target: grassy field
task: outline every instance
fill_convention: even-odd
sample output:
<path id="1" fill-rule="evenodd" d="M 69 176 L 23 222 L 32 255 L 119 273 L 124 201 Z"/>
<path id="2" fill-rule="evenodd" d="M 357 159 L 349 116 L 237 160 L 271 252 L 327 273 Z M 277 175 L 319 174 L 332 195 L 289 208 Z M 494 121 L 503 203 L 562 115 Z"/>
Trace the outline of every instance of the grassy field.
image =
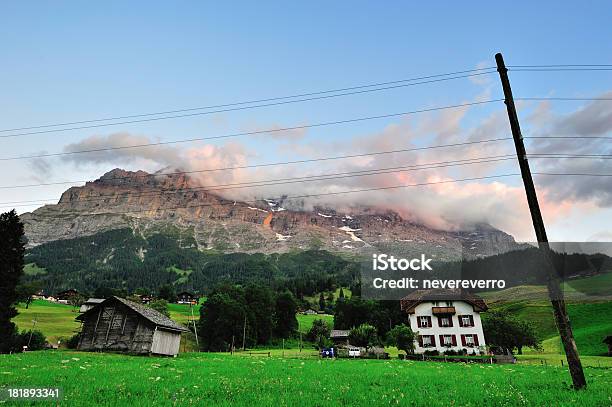
<path id="1" fill-rule="evenodd" d="M 125 405 L 138 406 L 161 405 L 212 405 L 219 406 L 242 405 L 260 406 L 281 405 L 326 406 L 363 405 L 466 406 L 481 405 L 512 406 L 517 405 L 606 406 L 611 404 L 612 369 L 586 368 L 588 387 L 585 391 L 575 391 L 568 387 L 569 376 L 566 369 L 552 366 L 520 365 L 492 365 L 420 362 L 409 361 L 289 359 L 261 357 L 232 356 L 225 354 L 189 354 L 174 358 L 143 357 L 61 351 L 48 351 L 13 355 L 0 355 L 0 386 L 23 387 L 62 387 L 64 394 L 62 405 L 77 406 L 93 405 L 110 406 Z"/>
<path id="2" fill-rule="evenodd" d="M 192 321 L 192 313 L 191 306 L 187 304 L 177 304 L 171 303 L 167 305 L 170 314 L 170 318 L 178 322 L 186 325 Z M 199 304 L 193 307 L 193 315 L 196 321 L 199 319 L 201 305 Z"/>
<path id="3" fill-rule="evenodd" d="M 323 314 L 311 315 L 297 314 L 297 318 L 299 326 L 299 331 L 303 333 L 307 333 L 310 329 L 312 327 L 313 321 L 317 319 L 321 319 L 325 321 L 332 327 L 333 325 L 333 315 Z"/>
<path id="4" fill-rule="evenodd" d="M 606 345 L 602 343 L 604 337 L 612 333 L 612 302 L 596 302 L 592 303 L 571 303 L 567 306 L 574 334 L 579 351 L 584 355 L 602 355 L 606 353 L 607 349 Z M 560 340 L 556 332 L 551 305 L 543 301 L 520 301 L 511 303 L 493 304 L 492 308 L 502 308 L 520 318 L 534 323 L 543 339 L 543 353 L 561 353 Z"/>
<path id="5" fill-rule="evenodd" d="M 18 307 L 19 314 L 13 320 L 17 325 L 20 330 L 24 330 L 31 329 L 33 325 L 33 319 L 37 321 L 35 329 L 42 331 L 46 336 L 48 341 L 52 343 L 57 343 L 57 340 L 61 338 L 67 339 L 73 335 L 80 329 L 80 324 L 73 319 L 79 315 L 78 309 L 75 310 L 72 306 L 41 300 L 34 300 L 27 310 L 23 304 Z"/>

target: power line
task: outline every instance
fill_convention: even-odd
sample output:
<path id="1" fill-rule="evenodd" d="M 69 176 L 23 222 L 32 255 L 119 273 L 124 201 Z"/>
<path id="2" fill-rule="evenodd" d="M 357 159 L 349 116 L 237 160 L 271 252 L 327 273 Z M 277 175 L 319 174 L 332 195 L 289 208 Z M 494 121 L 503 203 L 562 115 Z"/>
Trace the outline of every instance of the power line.
<path id="1" fill-rule="evenodd" d="M 523 138 L 528 139 L 562 139 L 560 140 L 567 139 L 612 139 L 612 137 L 610 136 L 528 136 Z"/>
<path id="2" fill-rule="evenodd" d="M 607 158 L 612 158 L 612 154 L 566 154 L 560 153 L 562 154 L 556 153 L 534 153 L 526 155 L 528 158 L 533 157 L 543 158 L 547 157 L 552 158 Z"/>
<path id="3" fill-rule="evenodd" d="M 581 68 L 596 67 L 612 67 L 612 64 L 550 64 L 548 65 L 506 65 L 507 68 L 552 68 L 573 67 Z"/>
<path id="4" fill-rule="evenodd" d="M 471 181 L 491 179 L 506 177 L 517 176 L 521 174 L 515 173 L 504 174 L 467 178 L 409 184 L 405 184 L 383 187 L 367 188 L 355 190 L 349 190 L 310 194 L 299 195 L 274 198 L 268 198 L 268 199 L 277 201 L 309 198 L 327 196 L 334 196 L 355 193 L 368 192 L 397 189 L 401 188 L 445 184 L 450 183 Z M 236 205 L 235 201 L 224 200 L 226 201 L 214 204 L 204 204 L 189 206 L 180 206 L 169 208 L 146 209 L 112 212 L 97 212 L 87 213 L 90 215 L 103 215 L 107 214 L 112 215 L 117 214 L 143 212 L 166 210 L 185 209 L 221 205 Z M 254 203 L 261 202 L 261 200 L 243 201 L 243 203 Z M 78 215 L 83 215 L 84 213 L 78 212 L 74 212 Z"/>
<path id="5" fill-rule="evenodd" d="M 97 152 L 122 150 L 128 149 L 155 146 L 177 144 L 208 140 L 231 138 L 269 133 L 279 132 L 320 127 L 358 122 L 386 118 L 404 116 L 421 113 L 466 107 L 491 103 L 502 101 L 504 99 L 493 99 L 491 100 L 481 101 L 445 106 L 417 110 L 404 112 L 365 117 L 313 124 L 271 129 L 237 133 L 215 136 L 204 137 L 152 143 L 146 143 L 135 145 L 111 147 L 83 150 L 25 156 L 5 157 L 1 157 L 0 161 L 10 161 L 26 159 L 51 157 L 69 155 L 81 154 Z"/>
<path id="6" fill-rule="evenodd" d="M 535 101 L 612 101 L 612 97 L 595 97 L 591 98 L 579 97 L 581 98 L 575 97 L 518 97 L 514 100 Z"/>
<path id="7" fill-rule="evenodd" d="M 117 180 L 139 178 L 144 178 L 179 175 L 185 175 L 199 173 L 254 168 L 298 164 L 345 159 L 399 153 L 419 151 L 443 148 L 467 146 L 501 141 L 512 140 L 508 136 L 506 138 L 498 138 L 437 145 L 391 150 L 346 155 L 287 161 L 228 167 L 222 167 L 198 170 L 186 171 L 178 171 L 157 173 L 134 176 L 126 176 L 105 178 L 108 180 Z M 67 181 L 44 183 L 18 185 L 0 186 L 0 189 L 25 188 L 32 187 L 71 184 L 90 182 L 89 180 L 79 180 L 77 181 Z"/>
<path id="8" fill-rule="evenodd" d="M 582 173 L 554 173 L 538 172 L 534 172 L 532 173 L 536 175 L 557 176 L 578 176 L 599 177 L 612 177 L 612 174 L 604 174 Z"/>
<path id="9" fill-rule="evenodd" d="M 553 68 L 555 67 L 547 68 L 539 68 L 510 68 L 507 70 L 514 72 L 518 72 L 522 71 L 529 72 L 556 72 L 579 71 L 612 71 L 612 67 L 574 67 L 576 68 L 568 67 L 563 67 Z"/>
<path id="10" fill-rule="evenodd" d="M 184 188 L 163 188 L 155 190 L 136 193 L 129 192 L 121 194 L 120 197 L 145 197 L 169 194 L 218 191 L 232 189 L 237 189 L 259 187 L 306 182 L 314 182 L 346 178 L 350 178 L 375 175 L 450 167 L 468 165 L 488 163 L 504 161 L 514 159 L 515 155 L 501 155 L 458 160 L 446 161 L 404 166 L 400 166 L 335 173 L 321 174 L 299 177 L 282 178 L 254 181 L 203 186 Z M 78 202 L 92 202 L 105 201 L 114 197 L 101 195 L 95 197 L 83 199 L 79 199 Z M 1 204 L 49 202 L 55 200 L 53 197 L 48 199 L 22 201 L 0 202 Z"/>
<path id="11" fill-rule="evenodd" d="M 347 96 L 388 90 L 426 84 L 484 75 L 494 73 L 494 71 L 489 72 L 479 72 L 470 74 L 453 76 L 444 78 L 433 79 L 376 88 L 374 89 L 365 89 L 329 95 L 314 96 L 295 100 L 287 100 L 261 104 L 250 106 L 230 107 L 212 111 L 188 113 L 176 115 L 157 117 L 152 117 L 140 119 L 89 125 L 56 129 L 41 130 L 4 135 L 0 135 L 0 138 L 9 138 L 40 134 L 79 130 L 129 124 L 181 118 L 244 110 L 282 105 Z M 239 102 L 236 104 L 245 104 L 250 102 Z M 107 119 L 96 119 L 95 121 L 103 121 Z M 44 125 L 54 127 L 59 125 Z M 289 97 L 281 97 L 280 99 L 291 98 Z M 191 109 L 184 109 L 180 111 L 193 110 Z M 9 128 L 2 131 L 11 131 Z M 321 93 L 332 92 L 333 91 L 325 91 Z M 30 128 L 36 128 L 39 126 L 33 126 Z M 144 114 L 141 116 L 146 116 L 150 114 Z M 27 130 L 27 127 L 22 128 Z M 269 100 L 275 100 L 274 98 Z"/>

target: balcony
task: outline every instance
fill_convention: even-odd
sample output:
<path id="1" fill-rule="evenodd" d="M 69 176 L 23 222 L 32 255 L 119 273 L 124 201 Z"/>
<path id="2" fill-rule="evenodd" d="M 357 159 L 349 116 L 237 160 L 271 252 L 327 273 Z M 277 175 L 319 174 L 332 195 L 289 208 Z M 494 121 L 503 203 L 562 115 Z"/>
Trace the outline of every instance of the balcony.
<path id="1" fill-rule="evenodd" d="M 435 315 L 452 315 L 456 313 L 455 308 L 456 307 L 432 307 L 432 314 Z"/>

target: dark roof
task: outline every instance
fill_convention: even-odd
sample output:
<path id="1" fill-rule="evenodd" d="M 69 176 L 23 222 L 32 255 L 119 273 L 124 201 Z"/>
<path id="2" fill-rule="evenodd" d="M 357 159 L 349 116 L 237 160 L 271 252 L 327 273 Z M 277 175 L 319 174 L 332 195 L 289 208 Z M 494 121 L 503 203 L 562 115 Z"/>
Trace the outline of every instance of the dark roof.
<path id="1" fill-rule="evenodd" d="M 345 338 L 349 336 L 350 331 L 348 330 L 331 330 L 330 337 L 331 338 Z"/>
<path id="2" fill-rule="evenodd" d="M 110 297 L 76 318 L 78 320 L 83 320 L 85 316 L 93 312 L 108 302 L 117 301 L 131 309 L 151 322 L 160 327 L 182 331 L 188 331 L 185 327 L 179 324 L 152 308 L 115 296 Z"/>
<path id="3" fill-rule="evenodd" d="M 481 312 L 486 311 L 488 308 L 484 300 L 474 294 L 458 290 L 417 290 L 400 300 L 401 310 L 409 313 L 413 312 L 415 307 L 419 304 L 426 301 L 463 301 L 472 305 L 476 311 Z"/>
<path id="4" fill-rule="evenodd" d="M 196 296 L 196 294 L 186 291 L 182 292 L 181 292 L 176 295 L 178 296 L 187 295 L 192 296 Z"/>
<path id="5" fill-rule="evenodd" d="M 96 298 L 89 298 L 84 304 L 90 305 L 102 303 L 106 299 Z"/>

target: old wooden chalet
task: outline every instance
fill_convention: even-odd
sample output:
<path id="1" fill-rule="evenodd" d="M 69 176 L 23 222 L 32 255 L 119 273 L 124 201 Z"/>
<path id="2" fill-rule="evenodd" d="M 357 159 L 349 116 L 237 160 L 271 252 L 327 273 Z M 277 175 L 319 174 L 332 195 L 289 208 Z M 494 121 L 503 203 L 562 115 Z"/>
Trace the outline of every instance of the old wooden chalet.
<path id="1" fill-rule="evenodd" d="M 74 289 L 70 289 L 60 292 L 55 295 L 56 300 L 62 302 L 67 302 L 74 297 L 80 295 L 78 291 Z"/>
<path id="2" fill-rule="evenodd" d="M 185 291 L 184 292 L 178 293 L 177 296 L 177 303 L 180 304 L 197 304 L 199 297 L 196 295 L 192 293 Z"/>
<path id="3" fill-rule="evenodd" d="M 76 318 L 83 323 L 78 348 L 79 350 L 100 351 L 111 351 L 141 354 L 153 354 L 175 356 L 179 351 L 181 333 L 187 331 L 187 329 L 160 313 L 143 305 L 113 296 L 96 305 Z"/>

